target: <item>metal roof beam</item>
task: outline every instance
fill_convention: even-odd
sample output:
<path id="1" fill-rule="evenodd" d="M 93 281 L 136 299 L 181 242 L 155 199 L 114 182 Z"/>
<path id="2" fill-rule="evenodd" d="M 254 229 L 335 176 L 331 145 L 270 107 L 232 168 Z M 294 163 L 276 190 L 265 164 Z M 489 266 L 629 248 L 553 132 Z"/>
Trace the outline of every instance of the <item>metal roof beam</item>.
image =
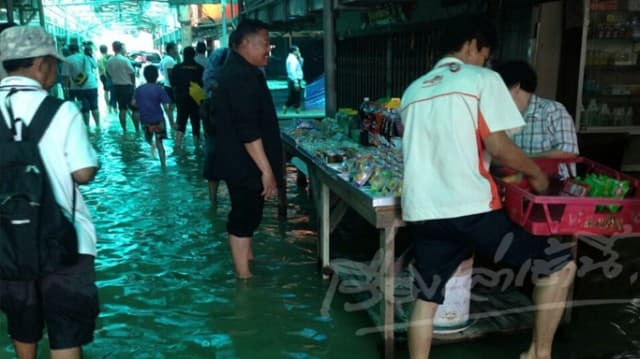
<path id="1" fill-rule="evenodd" d="M 91 6 L 95 6 L 115 4 L 120 4 L 124 2 L 134 3 L 139 4 L 139 1 L 133 1 L 111 0 L 99 0 L 95 1 L 87 0 L 70 1 L 60 0 L 43 0 L 45 6 L 57 6 L 61 7 L 70 6 L 84 6 L 82 5 Z M 155 0 L 148 0 L 145 2 L 153 2 L 166 3 L 169 1 Z"/>

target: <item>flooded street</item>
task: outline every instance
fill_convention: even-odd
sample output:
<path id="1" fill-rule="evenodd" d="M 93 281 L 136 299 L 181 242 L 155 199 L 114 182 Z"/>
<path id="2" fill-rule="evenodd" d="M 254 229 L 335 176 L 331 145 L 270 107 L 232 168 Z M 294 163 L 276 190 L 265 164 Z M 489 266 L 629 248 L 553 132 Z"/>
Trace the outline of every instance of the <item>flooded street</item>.
<path id="1" fill-rule="evenodd" d="M 292 191 L 287 223 L 278 221 L 275 201 L 267 206 L 261 228 L 254 241 L 255 262 L 254 279 L 245 283 L 235 281 L 226 238 L 225 224 L 229 206 L 226 190 L 222 185 L 219 206 L 215 211 L 209 202 L 206 183 L 202 177 L 202 155 L 194 150 L 188 134 L 183 153 L 173 154 L 172 140 L 166 140 L 168 158 L 166 171 L 161 169 L 158 161 L 149 157 L 149 148 L 142 136 L 131 131 L 123 136 L 114 114 L 104 120 L 102 132 L 91 128 L 91 139 L 99 153 L 101 168 L 94 182 L 82 189 L 92 214 L 98 235 L 98 257 L 96 263 L 101 310 L 94 342 L 85 348 L 86 358 L 244 358 L 275 357 L 308 358 L 328 357 L 330 352 L 356 351 L 367 357 L 376 356 L 375 337 L 361 338 L 354 335 L 355 329 L 369 324 L 366 317 L 337 311 L 328 318 L 319 316 L 326 285 L 316 271 L 315 248 L 316 235 L 305 208 L 306 202 L 297 191 Z M 9 341 L 2 336 L 0 358 L 13 357 Z M 1 333 L 7 333 L 4 316 L 0 322 Z M 339 298 L 333 302 L 339 308 Z"/>
<path id="2" fill-rule="evenodd" d="M 334 297 L 327 317 L 321 314 L 329 283 L 318 274 L 316 260 L 316 229 L 307 193 L 297 190 L 292 172 L 288 178 L 288 211 L 286 221 L 278 219 L 276 201 L 267 204 L 261 227 L 254 240 L 255 266 L 253 279 L 246 282 L 236 281 L 226 239 L 225 223 L 229 207 L 228 195 L 223 185 L 217 209 L 209 203 L 206 183 L 202 177 L 202 153 L 194 150 L 188 132 L 184 152 L 174 153 L 172 139 L 165 141 L 168 156 L 166 170 L 161 169 L 158 160 L 151 158 L 142 134 L 122 134 L 115 115 L 111 114 L 103 120 L 101 132 L 91 128 L 91 139 L 99 153 L 102 167 L 95 181 L 82 189 L 98 232 L 98 256 L 96 264 L 101 310 L 93 343 L 85 347 L 85 358 L 131 359 L 228 358 L 377 358 L 380 335 L 357 335 L 356 331 L 373 325 L 366 312 L 346 312 L 343 305 L 352 299 L 339 294 Z M 635 302 L 577 309 L 573 323 L 564 331 L 556 348 L 558 358 L 640 358 L 640 303 Z M 495 337 L 467 343 L 439 346 L 433 349 L 433 358 L 517 358 L 518 351 L 527 348 L 529 333 Z M 587 283 L 576 291 L 582 295 L 605 290 L 616 298 L 633 298 L 633 290 L 618 290 L 611 284 L 601 285 L 594 281 Z M 13 349 L 6 335 L 6 320 L 0 318 L 0 358 L 13 358 Z M 44 340 L 40 351 L 42 359 L 48 356 Z M 408 357 L 405 349 L 399 348 L 398 357 Z M 631 254 L 628 263 L 636 263 Z"/>

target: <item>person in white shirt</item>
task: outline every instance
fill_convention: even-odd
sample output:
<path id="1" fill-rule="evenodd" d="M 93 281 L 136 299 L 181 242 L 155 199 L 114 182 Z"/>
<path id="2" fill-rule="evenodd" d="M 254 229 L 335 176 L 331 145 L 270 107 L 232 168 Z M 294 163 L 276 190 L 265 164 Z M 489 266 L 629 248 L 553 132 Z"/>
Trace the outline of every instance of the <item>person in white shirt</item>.
<path id="1" fill-rule="evenodd" d="M 178 62 L 179 57 L 177 45 L 173 42 L 170 42 L 165 45 L 165 55 L 160 63 L 159 68 L 163 76 L 163 82 L 164 88 L 171 100 L 171 102 L 168 106 L 169 112 L 167 115 L 170 122 L 171 129 L 175 129 L 175 125 L 173 113 L 176 107 L 174 95 L 170 79 L 172 75 L 172 71 L 175 66 Z"/>
<path id="2" fill-rule="evenodd" d="M 296 113 L 300 112 L 304 74 L 302 69 L 304 61 L 298 46 L 292 45 L 289 50 L 289 54 L 286 61 L 286 67 L 288 79 L 288 85 L 289 93 L 288 98 L 281 112 L 286 113 L 290 107 L 294 108 Z"/>
<path id="3" fill-rule="evenodd" d="M 123 132 L 126 132 L 126 122 L 127 114 L 131 111 L 131 118 L 136 132 L 139 131 L 139 120 L 137 115 L 131 108 L 135 84 L 135 73 L 132 64 L 126 56 L 125 58 L 126 49 L 125 44 L 119 41 L 113 41 L 112 46 L 114 54 L 106 63 L 106 71 L 111 79 L 113 86 L 113 95 L 115 96 L 119 111 L 119 119 Z"/>
<path id="4" fill-rule="evenodd" d="M 565 308 L 568 289 L 576 270 L 570 249 L 562 246 L 553 248 L 554 241 L 549 238 L 532 235 L 510 220 L 502 209 L 499 193 L 488 169 L 492 159 L 525 175 L 534 191 L 544 193 L 550 185 L 545 174 L 508 137 L 507 132 L 522 128 L 524 122 L 503 81 L 497 73 L 484 67 L 496 42 L 496 30 L 485 18 L 462 16 L 447 21 L 439 49 L 443 56 L 430 72 L 414 81 L 403 94 L 401 102 L 401 115 L 404 127 L 403 144 L 404 174 L 403 178 L 402 209 L 403 218 L 408 225 L 415 248 L 418 291 L 409 326 L 409 349 L 411 358 L 429 358 L 434 318 L 437 307 L 444 302 L 446 283 L 461 263 L 475 254 L 494 259 L 518 271 L 533 269 L 526 264 L 533 262 L 540 264 L 533 276 L 535 281 L 534 300 L 537 307 L 532 341 L 528 351 L 520 356 L 525 359 L 549 359 L 554 335 Z"/>
<path id="5" fill-rule="evenodd" d="M 93 179 L 98 168 L 97 154 L 91 145 L 83 118 L 76 105 L 69 101 L 63 103 L 52 119 L 38 144 L 38 148 L 56 201 L 64 213 L 71 218 L 75 199 L 74 226 L 77 234 L 79 259 L 77 263 L 32 281 L 0 281 L 0 307 L 7 317 L 7 327 L 18 358 L 36 358 L 37 344 L 43 337 L 43 327 L 47 328 L 52 359 L 82 359 L 82 346 L 92 341 L 99 309 L 94 264 L 96 253 L 96 233 L 89 211 L 78 188 L 74 183 L 85 184 Z M 29 126 L 39 106 L 48 95 L 48 91 L 56 81 L 58 64 L 65 59 L 57 53 L 53 38 L 39 26 L 15 26 L 0 33 L 0 59 L 9 75 L 0 82 L 0 107 L 8 129 L 12 117 Z"/>
<path id="6" fill-rule="evenodd" d="M 205 43 L 206 42 L 201 41 L 197 42 L 195 49 L 196 51 L 196 56 L 194 57 L 194 61 L 198 64 L 205 68 L 207 63 L 207 55 L 206 57 L 207 47 Z"/>

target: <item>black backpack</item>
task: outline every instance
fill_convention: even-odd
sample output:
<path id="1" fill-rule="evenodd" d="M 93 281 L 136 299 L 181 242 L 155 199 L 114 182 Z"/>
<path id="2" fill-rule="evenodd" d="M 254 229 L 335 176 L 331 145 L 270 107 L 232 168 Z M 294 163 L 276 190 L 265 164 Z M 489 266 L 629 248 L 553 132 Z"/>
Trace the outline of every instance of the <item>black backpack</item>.
<path id="1" fill-rule="evenodd" d="M 48 95 L 38 108 L 28 128 L 23 122 L 21 137 L 22 141 L 15 141 L 13 135 L 16 130 L 15 123 L 21 120 L 11 118 L 11 129 L 7 125 L 0 111 L 0 279 L 9 280 L 33 280 L 76 263 L 78 258 L 78 244 L 77 235 L 73 223 L 75 219 L 75 184 L 73 190 L 73 213 L 71 221 L 66 217 L 55 199 L 46 170 L 39 152 L 38 144 L 56 112 L 64 101 Z M 14 115 L 9 110 L 10 118 Z"/>
<path id="2" fill-rule="evenodd" d="M 214 96 L 205 98 L 201 103 L 199 109 L 199 116 L 201 119 L 203 124 L 204 130 L 207 135 L 215 135 L 216 131 L 216 125 L 215 121 L 216 107 L 215 90 L 214 92 Z M 207 66 L 213 65 L 215 69 L 216 68 L 221 69 L 225 64 L 228 58 L 230 52 L 229 48 L 224 48 L 220 57 L 215 64 L 207 63 Z M 205 89 L 209 93 L 210 89 Z M 219 75 L 219 70 L 218 71 L 218 77 Z"/>

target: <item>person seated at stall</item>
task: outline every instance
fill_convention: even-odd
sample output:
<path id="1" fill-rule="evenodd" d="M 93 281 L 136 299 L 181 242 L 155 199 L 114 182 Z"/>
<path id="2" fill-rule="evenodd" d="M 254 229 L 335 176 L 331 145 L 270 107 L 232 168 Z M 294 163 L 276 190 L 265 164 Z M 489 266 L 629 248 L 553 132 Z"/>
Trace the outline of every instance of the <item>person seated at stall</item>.
<path id="1" fill-rule="evenodd" d="M 525 125 L 522 131 L 511 136 L 513 142 L 525 152 L 530 158 L 569 158 L 577 156 L 579 152 L 576 130 L 572 117 L 561 103 L 535 95 L 537 84 L 537 75 L 531 65 L 524 61 L 510 61 L 496 67 L 495 71 L 500 74 L 517 106 L 524 118 Z"/>

